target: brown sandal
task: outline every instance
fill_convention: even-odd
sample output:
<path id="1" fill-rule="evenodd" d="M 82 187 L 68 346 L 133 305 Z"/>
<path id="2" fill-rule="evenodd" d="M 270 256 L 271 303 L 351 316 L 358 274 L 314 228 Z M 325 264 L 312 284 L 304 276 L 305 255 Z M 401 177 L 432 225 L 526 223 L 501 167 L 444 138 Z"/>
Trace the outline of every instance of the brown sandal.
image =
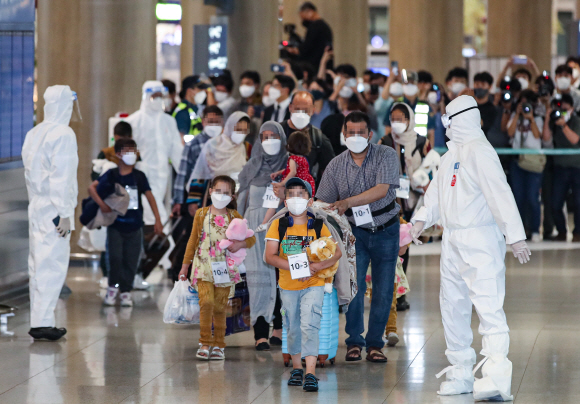
<path id="1" fill-rule="evenodd" d="M 371 362 L 378 363 L 385 363 L 387 362 L 387 358 L 379 348 L 375 347 L 369 347 L 367 351 L 367 353 L 366 360 Z"/>
<path id="2" fill-rule="evenodd" d="M 358 361 L 362 360 L 361 351 L 362 351 L 361 347 L 354 345 L 352 346 L 348 346 L 347 349 L 347 353 L 345 359 L 347 361 Z"/>

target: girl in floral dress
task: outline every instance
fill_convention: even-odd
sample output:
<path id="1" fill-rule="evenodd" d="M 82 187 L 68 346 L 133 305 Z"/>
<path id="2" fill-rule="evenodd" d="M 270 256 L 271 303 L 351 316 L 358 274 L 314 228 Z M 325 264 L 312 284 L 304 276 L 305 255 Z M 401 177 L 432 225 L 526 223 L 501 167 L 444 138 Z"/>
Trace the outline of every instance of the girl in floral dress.
<path id="1" fill-rule="evenodd" d="M 279 182 L 283 185 L 291 178 L 297 177 L 309 183 L 312 188 L 312 195 L 315 195 L 315 183 L 314 179 L 310 173 L 309 163 L 306 157 L 310 154 L 312 145 L 309 135 L 300 131 L 296 131 L 289 136 L 287 144 L 287 149 L 290 153 L 285 170 L 277 171 L 271 174 L 271 180 Z M 261 225 L 256 230 L 256 232 L 266 231 L 269 220 L 273 217 L 277 210 L 276 208 L 269 208 Z"/>
<path id="2" fill-rule="evenodd" d="M 201 359 L 218 360 L 225 359 L 226 308 L 231 291 L 236 283 L 241 282 L 241 276 L 238 268 L 228 256 L 228 252 L 236 252 L 242 248 L 251 248 L 255 242 L 254 236 L 242 241 L 234 241 L 232 245 L 225 250 L 219 249 L 219 242 L 226 237 L 226 229 L 233 218 L 243 218 L 237 211 L 234 199 L 235 181 L 227 176 L 217 176 L 211 182 L 209 192 L 211 197 L 212 205 L 198 210 L 195 215 L 192 232 L 187 247 L 179 279 L 186 279 L 191 265 L 191 282 L 197 289 L 199 294 L 200 316 L 200 331 L 199 348 L 196 356 Z"/>

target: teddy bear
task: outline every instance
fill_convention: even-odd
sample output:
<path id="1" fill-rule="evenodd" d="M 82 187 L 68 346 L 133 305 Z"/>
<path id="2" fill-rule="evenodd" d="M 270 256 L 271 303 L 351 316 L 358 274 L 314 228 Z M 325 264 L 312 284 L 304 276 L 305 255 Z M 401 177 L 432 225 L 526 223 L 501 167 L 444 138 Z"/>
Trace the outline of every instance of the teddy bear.
<path id="1" fill-rule="evenodd" d="M 254 231 L 248 228 L 247 220 L 245 219 L 234 218 L 230 223 L 226 231 L 226 235 L 227 239 L 222 239 L 219 243 L 219 248 L 223 250 L 228 248 L 235 241 L 242 241 L 254 235 Z M 244 260 L 246 256 L 246 248 L 242 248 L 234 253 L 228 251 L 228 255 L 235 265 L 240 265 Z M 228 265 L 232 266 L 229 261 L 228 259 Z"/>
<path id="2" fill-rule="evenodd" d="M 402 247 L 408 245 L 412 242 L 412 238 L 410 234 L 410 231 L 412 227 L 413 227 L 411 223 L 400 224 L 400 246 Z"/>
<path id="3" fill-rule="evenodd" d="M 335 241 L 327 237 L 323 237 L 311 242 L 307 249 L 307 254 L 309 261 L 314 263 L 328 260 L 333 257 L 338 247 Z M 335 264 L 316 273 L 317 277 L 325 280 L 325 293 L 332 293 L 333 278 L 339 266 L 338 260 Z"/>

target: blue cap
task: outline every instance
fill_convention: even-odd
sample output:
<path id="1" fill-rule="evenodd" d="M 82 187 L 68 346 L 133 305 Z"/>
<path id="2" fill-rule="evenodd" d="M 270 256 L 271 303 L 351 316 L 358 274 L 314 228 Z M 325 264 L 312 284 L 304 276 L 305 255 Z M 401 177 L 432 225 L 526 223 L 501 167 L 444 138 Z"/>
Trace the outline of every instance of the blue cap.
<path id="1" fill-rule="evenodd" d="M 304 187 L 307 191 L 309 195 L 310 198 L 312 198 L 312 188 L 310 184 L 308 182 L 301 179 L 297 177 L 293 177 L 286 182 L 285 187 L 287 189 L 292 186 L 294 185 L 298 185 Z"/>

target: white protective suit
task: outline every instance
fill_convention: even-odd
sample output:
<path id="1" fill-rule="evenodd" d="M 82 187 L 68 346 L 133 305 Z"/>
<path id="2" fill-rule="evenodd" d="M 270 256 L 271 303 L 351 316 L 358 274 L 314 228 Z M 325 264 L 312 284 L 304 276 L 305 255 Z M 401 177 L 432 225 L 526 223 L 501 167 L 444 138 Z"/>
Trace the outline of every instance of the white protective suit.
<path id="1" fill-rule="evenodd" d="M 77 202 L 78 189 L 77 180 L 78 156 L 75 132 L 68 126 L 73 109 L 73 94 L 69 86 L 57 85 L 47 88 L 44 94 L 44 121 L 28 132 L 23 145 L 22 155 L 29 201 L 29 242 L 30 248 L 28 261 L 31 316 L 31 328 L 44 327 L 55 327 L 55 317 L 54 312 L 58 298 L 66 277 L 70 255 L 70 234 L 63 238 L 58 235 L 53 220 L 57 217 L 70 220 L 74 231 L 74 213 Z"/>
<path id="2" fill-rule="evenodd" d="M 145 173 L 149 183 L 158 208 L 162 223 L 166 223 L 168 215 L 165 205 L 165 197 L 168 190 L 168 182 L 171 178 L 171 169 L 169 163 L 178 171 L 183 149 L 182 141 L 175 119 L 163 111 L 163 104 L 152 103 L 148 97 L 143 97 L 139 110 L 129 116 L 126 120 L 131 124 L 133 132 L 133 138 L 137 144 L 140 155 L 142 161 L 138 162 L 136 167 Z M 155 219 L 152 211 L 144 195 L 143 197 L 144 221 L 146 225 L 155 225 Z M 144 95 L 148 90 L 151 92 L 162 91 L 164 85 L 159 81 L 146 81 L 142 88 Z"/>
<path id="3" fill-rule="evenodd" d="M 469 96 L 459 96 L 446 107 L 447 116 L 475 107 L 453 117 L 446 134 L 451 141 L 447 143 L 449 151 L 442 156 L 439 169 L 425 195 L 425 204 L 413 218 L 411 222 L 423 221 L 425 230 L 440 220 L 444 228 L 441 259 L 440 304 L 447 346 L 446 355 L 452 366 L 445 369 L 437 376 L 447 373 L 447 381 L 443 382 L 438 393 L 444 395 L 467 393 L 473 391 L 475 400 L 499 396 L 504 400 L 511 400 L 511 386 L 512 364 L 507 358 L 509 343 L 509 332 L 503 307 L 505 292 L 505 266 L 506 242 L 511 245 L 526 239 L 524 228 L 511 190 L 508 184 L 497 154 L 484 135 L 480 126 L 480 115 L 475 99 Z M 473 336 L 471 325 L 472 304 L 480 319 L 479 333 L 483 335 L 483 347 L 481 354 L 485 356 L 482 369 L 483 379 L 474 380 L 472 369 L 476 361 L 475 351 L 471 347 Z"/>

